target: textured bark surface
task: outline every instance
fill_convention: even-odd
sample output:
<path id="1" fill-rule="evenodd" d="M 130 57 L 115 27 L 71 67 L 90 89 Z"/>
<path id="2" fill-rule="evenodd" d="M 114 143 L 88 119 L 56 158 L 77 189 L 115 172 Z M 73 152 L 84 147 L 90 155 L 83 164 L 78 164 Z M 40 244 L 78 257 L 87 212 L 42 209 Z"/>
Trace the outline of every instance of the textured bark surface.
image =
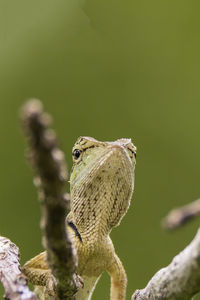
<path id="1" fill-rule="evenodd" d="M 145 289 L 141 290 L 136 290 L 132 297 L 132 300 L 189 300 L 194 295 L 200 291 L 200 228 L 195 237 L 191 243 L 179 254 L 172 260 L 171 264 L 164 268 L 158 271 L 149 282 Z"/>
<path id="2" fill-rule="evenodd" d="M 168 230 L 172 230 L 177 228 L 183 225 L 189 221 L 200 215 L 200 199 L 198 199 L 184 206 L 177 208 L 176 208 L 169 212 L 169 213 L 164 219 L 162 223 L 163 227 Z"/>
<path id="3" fill-rule="evenodd" d="M 51 122 L 51 117 L 44 112 L 41 102 L 37 100 L 29 100 L 24 106 L 22 110 L 22 117 L 23 125 L 29 144 L 29 153 L 31 162 L 36 175 L 35 182 L 39 189 L 39 194 L 42 207 L 42 216 L 41 225 L 43 232 L 43 242 L 47 252 L 49 266 L 57 282 L 56 287 L 57 295 L 59 299 L 74 299 L 74 295 L 77 291 L 77 287 L 74 274 L 76 269 L 77 263 L 76 255 L 68 235 L 66 231 L 66 227 L 65 223 L 66 215 L 69 210 L 69 201 L 66 200 L 66 195 L 67 167 L 64 160 L 64 153 L 57 147 L 56 135 L 54 131 L 49 127 Z"/>
<path id="4" fill-rule="evenodd" d="M 24 275 L 20 272 L 19 255 L 19 250 L 17 246 L 8 239 L 4 237 L 0 237 L 0 280 L 4 286 L 5 294 L 5 299 L 14 300 L 38 300 L 34 293 L 30 291 L 27 285 L 27 281 Z"/>

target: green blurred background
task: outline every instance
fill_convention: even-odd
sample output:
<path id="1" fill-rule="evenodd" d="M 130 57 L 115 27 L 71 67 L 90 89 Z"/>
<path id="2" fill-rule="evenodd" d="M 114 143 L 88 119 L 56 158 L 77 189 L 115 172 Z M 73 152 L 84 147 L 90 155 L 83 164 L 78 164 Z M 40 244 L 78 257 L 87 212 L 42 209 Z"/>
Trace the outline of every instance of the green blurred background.
<path id="1" fill-rule="evenodd" d="M 200 169 L 200 141 L 199 137 L 200 121 L 200 34 L 199 1 L 189 1 L 79 0 L 33 0 L 0 0 L 0 138 L 1 142 L 0 195 L 1 206 L 0 221 L 0 234 L 10 238 L 20 247 L 22 263 L 42 250 L 39 225 L 40 213 L 36 191 L 32 183 L 32 171 L 24 159 L 26 144 L 20 128 L 18 113 L 21 106 L 27 98 L 34 97 L 41 99 L 46 109 L 53 115 L 55 128 L 59 137 L 61 147 L 66 154 L 69 168 L 72 166 L 71 149 L 78 136 L 83 135 L 92 136 L 100 140 L 113 140 L 123 137 L 131 137 L 138 149 L 136 172 L 135 191 L 131 207 L 121 224 L 112 234 L 116 250 L 124 264 L 128 277 L 127 300 L 135 289 L 144 287 L 152 275 L 160 268 L 168 264 L 173 257 L 190 242 L 196 232 L 199 221 L 197 220 L 177 231 L 169 234 L 161 229 L 160 222 L 170 209 L 176 206 L 185 204 L 199 197 L 200 193 L 199 181 Z M 109 299 L 109 277 L 104 275 L 98 285 L 93 298 L 96 300 Z"/>

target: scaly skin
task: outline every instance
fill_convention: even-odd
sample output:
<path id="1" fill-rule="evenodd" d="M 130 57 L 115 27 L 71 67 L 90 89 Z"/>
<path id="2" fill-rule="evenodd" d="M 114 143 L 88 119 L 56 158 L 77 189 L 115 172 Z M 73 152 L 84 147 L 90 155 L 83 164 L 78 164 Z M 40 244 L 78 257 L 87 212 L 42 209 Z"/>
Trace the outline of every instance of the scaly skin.
<path id="1" fill-rule="evenodd" d="M 74 246 L 77 250 L 78 258 L 78 274 L 84 279 L 84 287 L 77 292 L 76 300 L 86 300 L 91 298 L 96 283 L 102 272 L 106 270 L 111 275 L 111 300 L 125 300 L 127 279 L 125 271 L 121 262 L 116 254 L 111 240 L 109 235 L 113 227 L 118 226 L 121 220 L 127 211 L 132 196 L 134 185 L 134 170 L 136 162 L 136 149 L 130 139 L 120 139 L 114 142 L 101 142 L 89 137 L 80 137 L 75 144 L 72 151 L 74 163 L 70 179 L 71 203 L 71 210 L 67 217 L 68 228 Z M 23 270 L 33 284 L 42 286 L 47 285 L 49 291 L 51 288 L 48 283 L 51 276 L 46 261 L 46 253 L 43 252 L 25 264 Z"/>

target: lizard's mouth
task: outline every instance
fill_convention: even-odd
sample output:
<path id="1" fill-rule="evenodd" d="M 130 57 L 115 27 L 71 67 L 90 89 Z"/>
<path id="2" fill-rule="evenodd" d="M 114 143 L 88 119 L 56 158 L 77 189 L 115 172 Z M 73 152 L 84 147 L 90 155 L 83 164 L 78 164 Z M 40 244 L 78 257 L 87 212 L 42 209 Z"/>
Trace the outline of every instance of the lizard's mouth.
<path id="1" fill-rule="evenodd" d="M 118 178 L 119 182 L 121 180 L 129 181 L 130 184 L 133 180 L 133 176 L 135 164 L 135 157 L 134 162 L 127 148 L 121 145 L 117 144 L 111 144 L 104 149 L 100 149 L 102 151 L 98 151 L 99 149 L 96 149 L 96 154 L 81 167 L 71 182 L 71 188 L 76 190 L 75 186 L 79 185 L 85 188 L 95 184 L 95 181 L 97 186 L 101 183 L 109 185 L 109 182 Z M 132 156 L 134 154 L 131 152 Z"/>
<path id="2" fill-rule="evenodd" d="M 72 229 L 77 237 L 79 238 L 80 242 L 82 242 L 82 238 L 77 228 L 73 222 L 72 221 L 68 221 L 68 224 Z"/>

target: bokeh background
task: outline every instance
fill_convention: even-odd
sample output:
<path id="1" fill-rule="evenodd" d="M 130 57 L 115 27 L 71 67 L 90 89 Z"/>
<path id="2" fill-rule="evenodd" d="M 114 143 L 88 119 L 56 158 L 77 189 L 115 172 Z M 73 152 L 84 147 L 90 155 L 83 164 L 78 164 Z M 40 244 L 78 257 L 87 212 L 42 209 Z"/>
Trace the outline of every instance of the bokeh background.
<path id="1" fill-rule="evenodd" d="M 26 99 L 33 97 L 41 99 L 45 107 L 53 116 L 55 128 L 59 137 L 61 147 L 66 154 L 69 170 L 72 164 L 71 149 L 78 136 L 83 135 L 92 136 L 100 140 L 113 140 L 123 137 L 131 137 L 138 149 L 136 172 L 135 191 L 130 209 L 119 227 L 112 231 L 112 236 L 117 252 L 124 264 L 128 277 L 127 300 L 135 289 L 144 287 L 152 275 L 160 268 L 168 264 L 174 256 L 190 242 L 196 232 L 199 219 L 172 233 L 167 233 L 160 227 L 160 221 L 173 207 L 185 204 L 199 197 L 200 193 L 199 179 L 200 175 L 200 137 L 200 34 L 199 1 L 89 0 L 52 0 L 18 1 L 0 0 L 0 155 L 1 159 L 0 178 L 0 234 L 10 238 L 20 247 L 22 263 L 42 250 L 39 225 L 40 213 L 36 191 L 32 183 L 33 173 L 24 158 L 26 144 L 20 128 L 19 109 Z M 109 299 L 109 276 L 104 274 L 95 291 L 94 300 Z"/>

